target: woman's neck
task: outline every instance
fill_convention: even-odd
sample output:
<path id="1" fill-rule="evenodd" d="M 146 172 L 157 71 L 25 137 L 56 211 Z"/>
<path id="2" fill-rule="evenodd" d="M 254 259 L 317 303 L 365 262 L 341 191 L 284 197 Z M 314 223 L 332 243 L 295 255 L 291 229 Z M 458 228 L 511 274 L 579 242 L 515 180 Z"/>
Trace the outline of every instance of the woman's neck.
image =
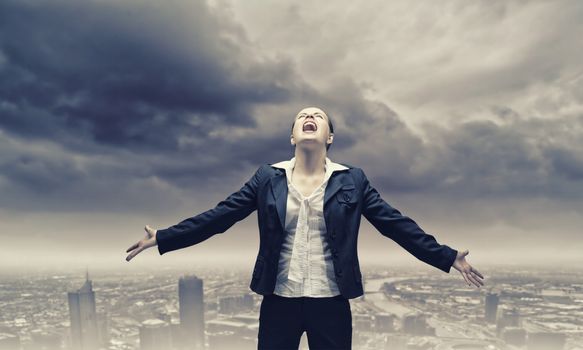
<path id="1" fill-rule="evenodd" d="M 325 172 L 326 152 L 304 152 L 296 150 L 295 155 L 295 159 L 294 172 L 309 176 L 314 175 L 320 174 Z"/>

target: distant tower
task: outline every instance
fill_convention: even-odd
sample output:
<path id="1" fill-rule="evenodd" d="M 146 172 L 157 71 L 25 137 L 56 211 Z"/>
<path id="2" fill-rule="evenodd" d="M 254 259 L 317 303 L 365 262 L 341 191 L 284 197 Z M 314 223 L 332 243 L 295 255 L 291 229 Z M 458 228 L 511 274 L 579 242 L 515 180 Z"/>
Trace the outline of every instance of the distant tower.
<path id="1" fill-rule="evenodd" d="M 497 294 L 493 293 L 487 293 L 485 299 L 485 318 L 486 322 L 491 323 L 496 323 L 496 318 L 497 310 L 499 302 L 499 297 Z"/>
<path id="2" fill-rule="evenodd" d="M 77 350 L 94 350 L 99 347 L 96 309 L 95 298 L 95 294 L 92 288 L 92 283 L 87 270 L 86 275 L 86 280 L 83 286 L 76 291 L 68 292 L 68 301 L 70 317 L 72 348 Z"/>
<path id="3" fill-rule="evenodd" d="M 428 324 L 427 321 L 429 315 L 425 313 L 417 312 L 410 312 L 404 315 L 403 315 L 401 327 L 402 332 L 404 333 L 416 335 L 435 335 L 435 329 Z"/>
<path id="4" fill-rule="evenodd" d="M 182 332 L 182 339 L 183 348 L 191 350 L 201 350 L 205 348 L 205 333 L 203 288 L 203 280 L 195 276 L 186 276 L 179 279 L 179 306 L 180 320 Z"/>
<path id="5" fill-rule="evenodd" d="M 510 308 L 506 307 L 505 309 L 504 306 L 498 314 L 496 326 L 496 331 L 499 336 L 503 333 L 504 329 L 513 327 L 518 328 L 522 327 L 522 323 L 520 315 L 519 309 L 515 307 Z"/>
<path id="6" fill-rule="evenodd" d="M 394 322 L 396 318 L 396 315 L 390 313 L 382 312 L 375 314 L 375 321 L 374 328 L 376 332 L 381 333 L 395 332 Z"/>

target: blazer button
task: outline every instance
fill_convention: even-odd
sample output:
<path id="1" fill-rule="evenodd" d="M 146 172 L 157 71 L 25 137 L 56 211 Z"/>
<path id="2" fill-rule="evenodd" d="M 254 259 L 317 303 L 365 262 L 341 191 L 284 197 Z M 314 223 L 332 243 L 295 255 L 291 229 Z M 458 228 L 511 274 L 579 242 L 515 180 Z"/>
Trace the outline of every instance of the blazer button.
<path id="1" fill-rule="evenodd" d="M 350 195 L 347 193 L 343 193 L 343 198 L 345 201 L 349 201 L 350 199 Z"/>
<path id="2" fill-rule="evenodd" d="M 342 276 L 342 271 L 339 267 L 336 272 L 336 275 L 340 277 Z"/>

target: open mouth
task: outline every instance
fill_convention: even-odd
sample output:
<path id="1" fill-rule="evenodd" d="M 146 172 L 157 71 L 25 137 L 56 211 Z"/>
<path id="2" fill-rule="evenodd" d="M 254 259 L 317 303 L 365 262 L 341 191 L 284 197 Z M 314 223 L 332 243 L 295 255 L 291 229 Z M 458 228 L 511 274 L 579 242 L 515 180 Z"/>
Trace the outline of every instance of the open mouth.
<path id="1" fill-rule="evenodd" d="M 303 125 L 303 131 L 309 133 L 316 132 L 317 130 L 317 126 L 315 122 L 311 121 L 306 121 Z"/>

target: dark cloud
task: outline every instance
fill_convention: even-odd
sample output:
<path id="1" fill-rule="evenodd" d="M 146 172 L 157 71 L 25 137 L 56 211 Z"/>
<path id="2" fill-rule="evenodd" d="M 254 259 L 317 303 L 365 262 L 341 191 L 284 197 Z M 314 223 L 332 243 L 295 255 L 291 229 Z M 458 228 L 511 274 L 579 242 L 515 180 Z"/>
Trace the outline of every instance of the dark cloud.
<path id="1" fill-rule="evenodd" d="M 583 198 L 582 174 L 583 162 L 580 156 L 583 146 L 580 136 L 583 119 L 579 117 L 526 118 L 512 111 L 514 118 L 498 122 L 490 120 L 477 120 L 464 122 L 445 128 L 433 124 L 428 133 L 428 142 L 424 159 L 433 175 L 432 189 L 444 196 L 487 198 L 538 197 L 553 198 L 560 200 L 567 197 L 576 198 Z M 510 108 L 502 108 L 506 117 L 510 112 Z"/>
<path id="2" fill-rule="evenodd" d="M 278 135 L 264 136 L 259 143 L 249 141 L 250 148 L 241 147 L 237 137 L 218 138 L 211 134 L 217 130 L 255 129 L 257 125 L 250 108 L 256 103 L 279 103 L 288 100 L 296 78 L 288 62 L 267 59 L 252 51 L 243 29 L 223 14 L 212 9 L 203 1 L 174 2 L 162 4 L 155 2 L 52 1 L 40 2 L 3 1 L 0 6 L 0 124 L 6 144 L 11 137 L 32 143 L 51 141 L 63 147 L 55 147 L 50 154 L 33 149 L 11 149 L 20 156 L 5 157 L 0 165 L 7 189 L 13 185 L 25 194 L 14 200 L 4 196 L 3 206 L 20 207 L 47 209 L 45 201 L 52 202 L 52 209 L 76 209 L 79 201 L 76 197 L 99 194 L 107 187 L 111 190 L 128 188 L 127 183 L 144 176 L 158 177 L 177 186 L 193 185 L 196 181 L 219 174 L 229 166 L 233 172 L 240 166 L 256 165 L 259 161 L 248 156 L 260 153 L 261 144 L 270 145 Z M 76 153 L 86 156 L 86 171 L 79 171 Z M 100 206 L 98 197 L 88 209 Z M 103 159 L 96 161 L 91 155 L 102 155 Z"/>
<path id="3" fill-rule="evenodd" d="M 562 148 L 550 148 L 545 150 L 545 154 L 548 158 L 552 167 L 554 173 L 564 180 L 571 181 L 579 181 L 583 182 L 583 157 L 580 151 L 576 152 L 571 149 L 564 147 Z"/>
<path id="4" fill-rule="evenodd" d="M 193 188 L 213 178 L 235 177 L 238 184 L 258 164 L 286 158 L 292 154 L 287 126 L 268 133 L 267 125 L 283 118 L 286 125 L 300 106 L 324 101 L 325 97 L 303 82 L 294 70 L 292 62 L 284 58 L 270 59 L 255 49 L 245 36 L 245 30 L 226 14 L 210 7 L 203 1 L 176 2 L 161 4 L 154 2 L 81 2 L 68 1 L 26 2 L 6 1 L 0 4 L 0 126 L 4 157 L 0 164 L 5 192 L 2 206 L 32 210 L 93 210 L 105 207 L 109 210 L 132 209 L 126 202 L 141 191 L 132 188 L 132 183 L 155 178 L 178 188 Z M 287 102 L 289 112 L 268 116 L 258 122 L 252 113 L 256 105 L 281 105 Z M 352 135 L 347 133 L 339 137 L 334 149 L 342 149 L 355 142 Z M 25 144 L 35 143 L 41 146 L 25 148 Z M 105 192 L 118 194 L 108 199 Z"/>
<path id="5" fill-rule="evenodd" d="M 424 136 L 412 131 L 404 116 L 383 102 L 365 97 L 366 84 L 345 74 L 333 74 L 328 79 L 303 78 L 293 56 L 270 54 L 247 36 L 245 29 L 230 13 L 197 1 L 163 3 L 150 2 L 68 1 L 32 2 L 3 1 L 0 5 L 0 184 L 3 194 L 0 207 L 33 210 L 95 210 L 128 211 L 185 204 L 195 196 L 214 200 L 241 186 L 258 164 L 291 158 L 293 150 L 289 143 L 289 129 L 294 113 L 306 106 L 322 106 L 335 121 L 335 141 L 331 149 L 332 159 L 362 167 L 381 192 L 433 193 L 446 197 L 501 197 L 538 195 L 560 198 L 582 194 L 569 188 L 579 188 L 583 172 L 580 135 L 581 118 L 554 115 L 542 120 L 525 115 L 506 105 L 492 106 L 485 119 L 444 123 L 440 120 L 424 125 Z M 571 99 L 580 97 L 580 85 L 573 84 Z"/>
<path id="6" fill-rule="evenodd" d="M 177 150 L 177 138 L 183 135 L 205 138 L 210 130 L 225 125 L 247 127 L 257 126 L 248 111 L 252 103 L 285 101 L 289 94 L 286 87 L 276 84 L 281 80 L 293 80 L 285 63 L 265 60 L 259 62 L 258 55 L 247 55 L 246 41 L 243 30 L 200 1 L 167 3 L 145 2 L 60 1 L 32 2 L 3 1 L 0 7 L 0 46 L 5 62 L 0 72 L 0 95 L 4 102 L 0 126 L 11 132 L 28 137 L 45 138 L 61 137 L 64 132 L 100 144 L 147 150 L 160 149 Z"/>

